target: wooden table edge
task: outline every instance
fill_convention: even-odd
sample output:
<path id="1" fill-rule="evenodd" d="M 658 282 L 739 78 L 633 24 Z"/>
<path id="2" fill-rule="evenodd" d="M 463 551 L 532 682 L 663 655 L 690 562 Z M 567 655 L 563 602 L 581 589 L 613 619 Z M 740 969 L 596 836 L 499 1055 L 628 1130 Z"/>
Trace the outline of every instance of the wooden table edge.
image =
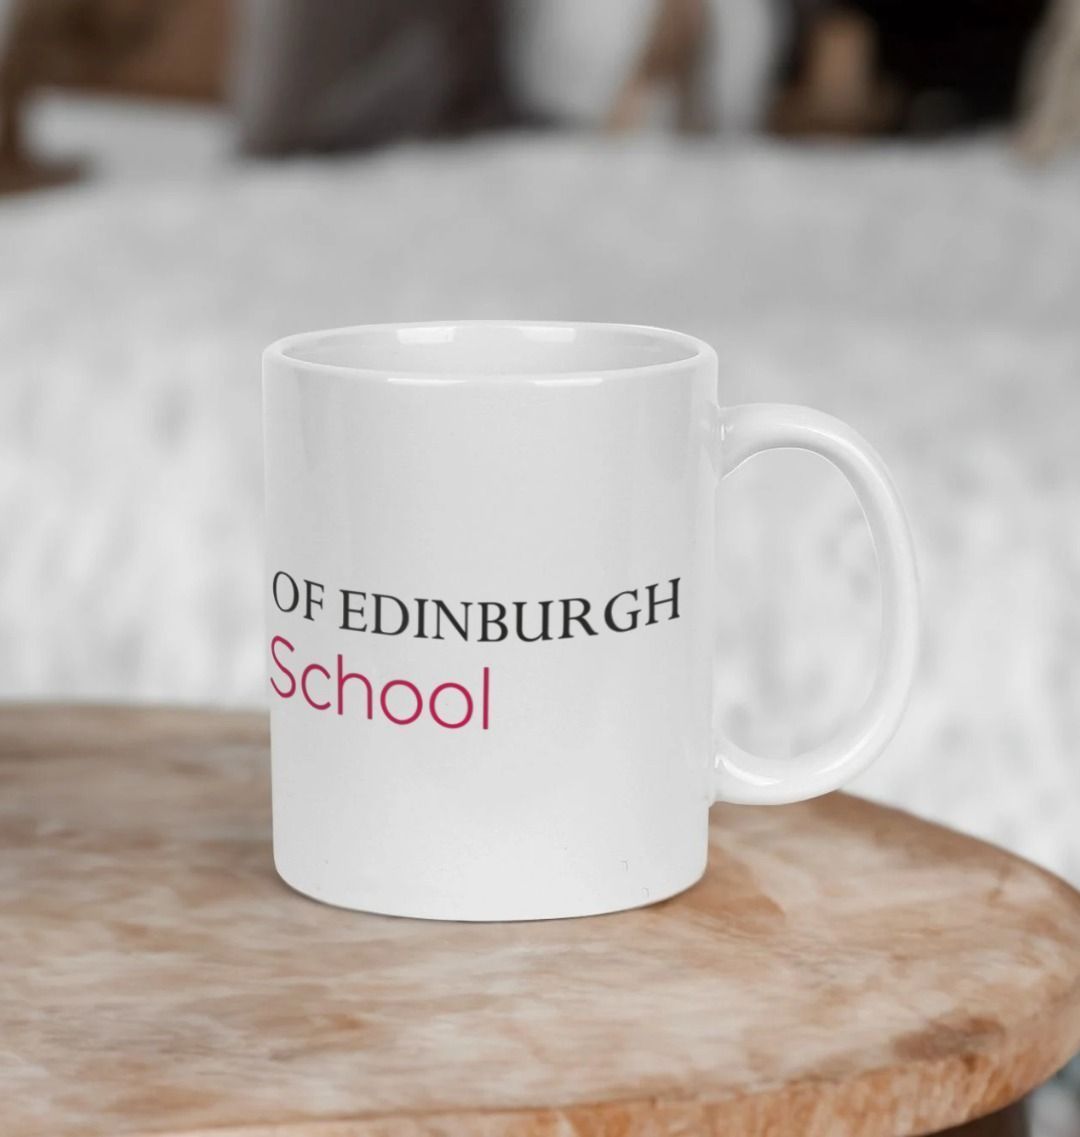
<path id="1" fill-rule="evenodd" d="M 377 1112 L 330 1118 L 300 1118 L 199 1128 L 132 1129 L 116 1137 L 443 1137 L 460 1132 L 481 1137 L 564 1137 L 569 1134 L 651 1137 L 697 1133 L 723 1137 L 736 1125 L 746 1134 L 771 1133 L 766 1115 L 774 1116 L 780 1101 L 797 1117 L 801 1110 L 809 1119 L 828 1101 L 826 1112 L 833 1116 L 851 1115 L 851 1128 L 832 1128 L 828 1137 L 919 1137 L 983 1118 L 1016 1103 L 1059 1071 L 1080 1050 L 1080 973 L 1064 995 L 1052 1027 L 1045 1014 L 1029 1017 L 1022 1026 L 1013 1028 L 1001 1048 L 989 1042 L 962 1054 L 910 1062 L 899 1093 L 895 1066 L 884 1065 L 843 1081 L 820 1078 L 798 1080 L 773 1090 L 746 1095 L 707 1097 L 652 1094 L 615 1100 L 515 1108 Z M 104 702 L 19 699 L 0 701 L 0 724 L 20 714 L 71 715 L 110 718 L 119 714 L 136 714 L 148 719 L 197 718 L 230 722 L 247 741 L 268 733 L 268 712 L 258 707 L 223 707 L 192 703 Z M 1044 878 L 1069 903 L 1080 909 L 1080 890 L 1035 862 L 965 833 L 964 838 L 1008 856 Z M 943 1083 L 964 1088 L 951 1109 L 944 1109 L 933 1093 Z M 870 1095 L 875 1099 L 875 1113 L 868 1117 L 861 1108 Z M 912 816 L 900 808 L 873 802 L 877 808 Z M 917 817 L 921 824 L 953 832 L 949 827 Z"/>

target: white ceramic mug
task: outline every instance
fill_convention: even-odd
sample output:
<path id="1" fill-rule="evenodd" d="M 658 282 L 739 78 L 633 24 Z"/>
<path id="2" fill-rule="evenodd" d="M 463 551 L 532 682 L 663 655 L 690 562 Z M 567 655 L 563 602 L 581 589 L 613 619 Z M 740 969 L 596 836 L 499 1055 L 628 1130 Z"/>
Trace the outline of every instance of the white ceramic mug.
<path id="1" fill-rule="evenodd" d="M 722 406 L 715 351 L 692 336 L 653 328 L 601 324 L 466 322 L 361 327 L 291 336 L 266 349 L 264 367 L 274 856 L 279 873 L 293 888 L 328 903 L 380 913 L 459 920 L 510 920 L 574 916 L 631 908 L 660 900 L 693 885 L 706 868 L 708 809 L 712 802 L 779 803 L 825 794 L 864 769 L 883 749 L 899 722 L 917 659 L 917 585 L 911 542 L 902 511 L 882 461 L 849 427 L 815 410 L 779 405 Z M 840 738 L 788 762 L 745 753 L 714 729 L 714 626 L 721 597 L 714 576 L 716 496 L 723 476 L 753 454 L 784 446 L 815 451 L 847 476 L 868 520 L 880 567 L 883 611 L 880 665 L 871 695 Z"/>

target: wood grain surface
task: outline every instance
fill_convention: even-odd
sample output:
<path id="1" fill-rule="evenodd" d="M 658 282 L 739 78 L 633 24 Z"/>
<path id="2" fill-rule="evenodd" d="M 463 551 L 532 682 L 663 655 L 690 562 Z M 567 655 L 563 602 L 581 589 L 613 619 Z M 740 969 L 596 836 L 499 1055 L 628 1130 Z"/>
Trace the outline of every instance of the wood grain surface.
<path id="1" fill-rule="evenodd" d="M 271 859 L 266 720 L 261 716 L 209 712 L 37 706 L 0 710 L 0 1132 L 6 1137 L 177 1137 L 401 1137 L 709 1134 L 814 1137 L 894 1137 L 932 1132 L 1002 1108 L 1045 1079 L 1080 1046 L 1080 897 L 1059 880 L 999 850 L 846 795 L 778 808 L 718 807 L 713 813 L 710 871 L 697 887 L 653 908 L 589 919 L 506 925 L 440 924 L 354 914 L 308 902 L 278 881 Z"/>

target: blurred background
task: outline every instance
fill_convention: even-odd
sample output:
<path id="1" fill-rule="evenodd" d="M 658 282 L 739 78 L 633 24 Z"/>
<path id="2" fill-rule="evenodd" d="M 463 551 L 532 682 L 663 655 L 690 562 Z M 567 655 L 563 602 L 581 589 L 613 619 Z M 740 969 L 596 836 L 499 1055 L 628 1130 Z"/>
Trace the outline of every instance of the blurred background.
<path id="1" fill-rule="evenodd" d="M 301 0 L 0 0 L 0 696 L 261 706 L 264 700 L 259 350 L 291 331 L 363 322 L 481 317 L 606 320 L 666 325 L 703 336 L 720 351 L 722 400 L 805 402 L 846 419 L 875 443 L 894 472 L 919 545 L 925 602 L 925 650 L 910 713 L 890 752 L 855 788 L 1013 849 L 1080 883 L 1080 0 Z M 748 464 L 725 484 L 721 709 L 741 743 L 781 755 L 824 738 L 867 693 L 879 625 L 876 569 L 859 511 L 839 476 L 815 458 L 794 452 Z M 1038 1132 L 1045 1137 L 1080 1134 L 1068 1076 L 1039 1096 Z"/>

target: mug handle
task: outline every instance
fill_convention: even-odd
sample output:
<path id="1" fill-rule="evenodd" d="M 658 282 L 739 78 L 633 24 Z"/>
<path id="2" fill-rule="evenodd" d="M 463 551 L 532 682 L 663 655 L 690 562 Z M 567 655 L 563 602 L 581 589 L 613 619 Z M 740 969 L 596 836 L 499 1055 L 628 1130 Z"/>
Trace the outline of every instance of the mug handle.
<path id="1" fill-rule="evenodd" d="M 714 764 L 713 800 L 749 804 L 776 804 L 807 799 L 835 790 L 867 767 L 881 753 L 897 729 L 912 684 L 918 655 L 918 582 L 912 541 L 905 515 L 885 465 L 869 444 L 841 420 L 805 407 L 776 404 L 749 404 L 719 410 L 719 471 L 722 479 L 753 455 L 773 449 L 801 449 L 823 456 L 842 472 L 854 490 L 871 532 L 881 579 L 881 635 L 876 679 L 867 701 L 835 738 L 789 759 L 772 759 L 748 753 L 718 731 Z"/>

